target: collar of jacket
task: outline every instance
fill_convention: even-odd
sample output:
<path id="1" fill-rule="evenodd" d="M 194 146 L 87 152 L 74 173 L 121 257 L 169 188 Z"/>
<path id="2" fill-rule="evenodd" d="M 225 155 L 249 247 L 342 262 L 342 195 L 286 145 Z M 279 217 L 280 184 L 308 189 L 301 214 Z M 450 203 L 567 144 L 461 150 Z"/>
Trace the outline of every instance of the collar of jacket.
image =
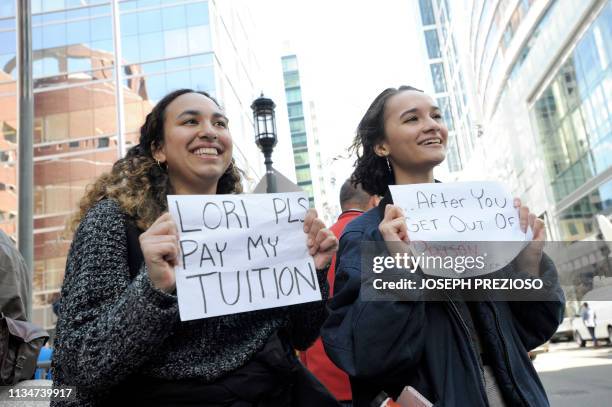
<path id="1" fill-rule="evenodd" d="M 339 220 L 353 214 L 361 214 L 365 212 L 363 210 L 355 209 L 350 209 L 345 211 L 344 211 L 339 215 L 338 220 Z"/>

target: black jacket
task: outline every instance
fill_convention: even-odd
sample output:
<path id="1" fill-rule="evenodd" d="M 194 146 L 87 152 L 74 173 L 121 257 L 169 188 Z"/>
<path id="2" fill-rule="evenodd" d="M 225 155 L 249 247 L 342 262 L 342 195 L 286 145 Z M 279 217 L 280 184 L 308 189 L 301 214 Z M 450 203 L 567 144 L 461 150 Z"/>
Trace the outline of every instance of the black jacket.
<path id="1" fill-rule="evenodd" d="M 384 241 L 377 228 L 383 217 L 384 205 L 391 202 L 387 196 L 377 208 L 372 209 L 349 224 L 341 237 L 337 263 L 334 295 L 329 304 L 330 314 L 322 330 L 323 343 L 330 358 L 350 376 L 355 407 L 369 407 L 372 399 L 383 390 L 394 397 L 409 383 L 437 406 L 488 406 L 481 376 L 481 369 L 475 349 L 461 311 L 465 304 L 452 302 L 396 301 L 363 301 L 360 294 L 361 272 L 361 241 Z M 555 283 L 547 288 L 553 301 L 541 302 L 478 302 L 471 305 L 474 324 L 478 326 L 483 346 L 507 404 L 514 406 L 549 406 L 544 389 L 528 356 L 528 351 L 542 344 L 552 336 L 563 317 L 564 295 L 557 282 L 555 266 L 545 255 L 541 265 L 541 276 Z"/>

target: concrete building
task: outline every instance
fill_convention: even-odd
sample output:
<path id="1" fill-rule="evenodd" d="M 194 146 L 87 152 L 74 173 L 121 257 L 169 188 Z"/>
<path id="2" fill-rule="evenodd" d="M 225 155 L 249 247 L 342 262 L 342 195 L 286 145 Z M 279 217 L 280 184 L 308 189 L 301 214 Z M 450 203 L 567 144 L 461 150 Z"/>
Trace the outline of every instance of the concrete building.
<path id="1" fill-rule="evenodd" d="M 164 95 L 174 89 L 188 87 L 209 92 L 221 101 L 227 112 L 234 141 L 234 155 L 238 166 L 247 173 L 246 188 L 253 186 L 263 173 L 263 159 L 254 142 L 251 103 L 259 94 L 257 48 L 253 41 L 253 26 L 247 1 L 145 0 L 59 0 L 55 1 L 32 1 L 33 45 L 35 190 L 34 231 L 35 250 L 33 311 L 35 322 L 51 330 L 55 324 L 50 304 L 57 298 L 63 277 L 66 256 L 71 237 L 65 234 L 66 223 L 89 183 L 111 168 L 112 163 L 137 141 L 139 128 L 154 104 Z M 15 235 L 17 210 L 16 170 L 19 135 L 17 129 L 15 0 L 0 0 L 0 228 Z"/>

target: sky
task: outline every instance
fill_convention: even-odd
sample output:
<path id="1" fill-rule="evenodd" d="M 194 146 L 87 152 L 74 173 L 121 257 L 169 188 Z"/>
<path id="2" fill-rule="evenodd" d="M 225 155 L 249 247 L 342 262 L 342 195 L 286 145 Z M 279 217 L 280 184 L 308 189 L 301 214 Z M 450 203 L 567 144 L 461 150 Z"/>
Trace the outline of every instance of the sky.
<path id="1" fill-rule="evenodd" d="M 271 89 L 282 85 L 282 79 L 274 65 L 279 63 L 280 55 L 285 51 L 291 50 L 298 58 L 304 102 L 315 101 L 318 132 L 323 152 L 323 161 L 331 162 L 332 157 L 346 153 L 346 148 L 350 145 L 358 123 L 373 99 L 385 88 L 406 84 L 430 91 L 431 85 L 425 55 L 422 34 L 419 27 L 416 0 L 379 0 L 375 1 L 355 0 L 256 0 L 251 6 L 256 29 L 267 53 L 260 58 L 263 71 L 271 74 L 264 80 L 264 86 Z M 349 177 L 354 159 L 332 161 L 339 180 Z"/>

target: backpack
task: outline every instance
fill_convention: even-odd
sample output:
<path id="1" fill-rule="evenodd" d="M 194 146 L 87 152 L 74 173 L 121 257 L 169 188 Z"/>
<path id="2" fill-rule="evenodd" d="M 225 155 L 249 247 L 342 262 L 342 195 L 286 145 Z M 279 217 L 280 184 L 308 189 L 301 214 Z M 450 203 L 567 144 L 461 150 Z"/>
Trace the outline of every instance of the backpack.
<path id="1" fill-rule="evenodd" d="M 26 321 L 17 320 L 7 317 L 0 313 L 0 385 L 7 385 L 11 386 L 22 380 L 32 379 L 34 375 L 37 364 L 37 360 L 40 350 L 49 338 L 48 332 L 36 325 Z"/>

